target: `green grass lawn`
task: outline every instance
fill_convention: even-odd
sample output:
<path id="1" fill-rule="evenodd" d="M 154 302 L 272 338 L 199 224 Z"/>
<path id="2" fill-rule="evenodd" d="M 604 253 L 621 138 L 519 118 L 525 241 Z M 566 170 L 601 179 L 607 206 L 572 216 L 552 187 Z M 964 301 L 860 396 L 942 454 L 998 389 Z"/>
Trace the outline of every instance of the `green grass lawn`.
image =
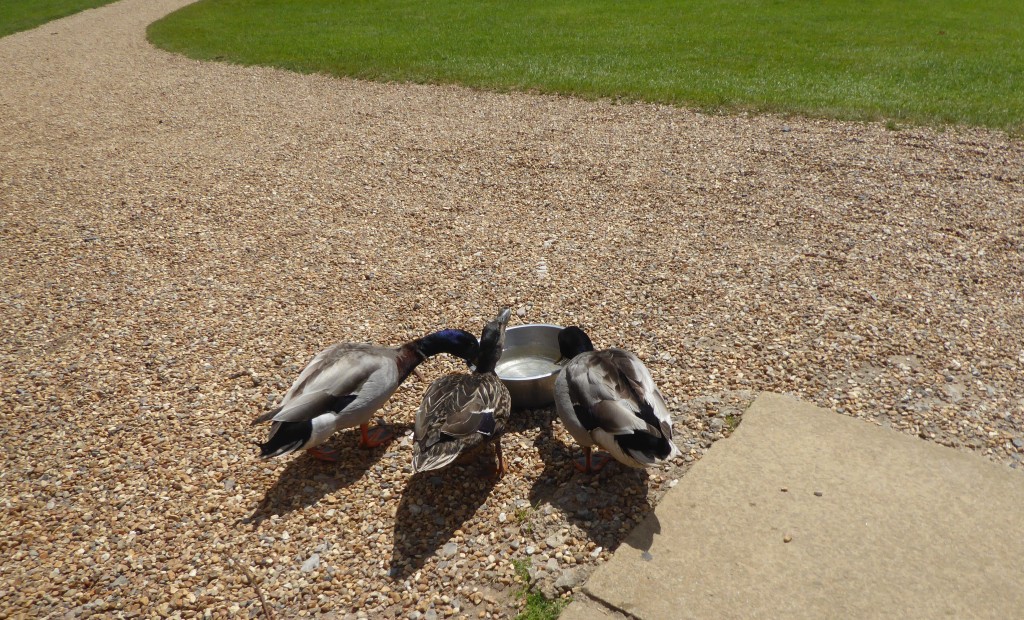
<path id="1" fill-rule="evenodd" d="M 883 119 L 930 124 L 959 123 L 1024 132 L 1024 3 L 1020 0 L 862 0 L 462 0 L 202 0 L 152 25 L 148 34 L 156 45 L 195 57 L 381 80 L 458 83 L 493 90 L 525 90 L 689 105 L 712 110 L 760 110 L 854 119 Z M 112 0 L 0 0 L 0 37 L 85 9 L 107 4 Z"/>
<path id="2" fill-rule="evenodd" d="M 115 0 L 0 0 L 0 37 L 21 31 L 33 28 L 44 23 L 87 9 L 109 4 Z"/>
<path id="3" fill-rule="evenodd" d="M 852 119 L 882 119 L 931 124 L 958 123 L 1021 131 L 1024 127 L 1024 0 L 1011 0 L 525 0 L 202 0 L 150 26 L 149 36 L 156 45 L 196 57 L 380 80 L 459 83 L 487 89 L 536 91 L 690 105 L 705 109 L 780 111 Z"/>

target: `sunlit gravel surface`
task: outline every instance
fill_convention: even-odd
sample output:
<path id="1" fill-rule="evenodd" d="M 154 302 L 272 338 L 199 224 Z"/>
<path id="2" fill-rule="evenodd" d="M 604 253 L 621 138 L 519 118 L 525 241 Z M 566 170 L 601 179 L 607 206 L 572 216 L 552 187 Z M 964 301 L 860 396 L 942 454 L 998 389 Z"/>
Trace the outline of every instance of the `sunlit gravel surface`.
<path id="1" fill-rule="evenodd" d="M 413 85 L 386 85 L 190 61 L 152 49 L 144 40 L 144 26 L 187 0 L 127 0 L 0 40 L 0 617 L 262 617 L 268 611 L 276 617 L 510 617 L 522 606 L 517 566 L 548 596 L 569 596 L 705 450 L 741 422 L 743 409 L 760 390 L 786 392 L 856 417 L 1019 468 L 1024 451 L 1024 151 L 1021 141 L 985 131 L 912 129 L 770 116 L 710 116 L 683 109 Z M 600 346 L 627 346 L 646 360 L 672 406 L 682 458 L 664 469 L 638 473 L 613 465 L 596 477 L 576 474 L 569 462 L 579 452 L 549 409 L 517 414 L 503 443 L 512 471 L 500 482 L 490 478 L 490 454 L 435 474 L 411 476 L 409 428 L 427 382 L 457 367 L 448 357 L 432 359 L 380 412 L 399 437 L 383 449 L 360 451 L 350 430 L 330 441 L 344 456 L 333 466 L 299 455 L 264 463 L 252 444 L 268 432 L 248 423 L 275 402 L 314 353 L 337 340 L 397 344 L 444 326 L 478 330 L 504 304 L 514 308 L 513 323 L 582 324 Z"/>

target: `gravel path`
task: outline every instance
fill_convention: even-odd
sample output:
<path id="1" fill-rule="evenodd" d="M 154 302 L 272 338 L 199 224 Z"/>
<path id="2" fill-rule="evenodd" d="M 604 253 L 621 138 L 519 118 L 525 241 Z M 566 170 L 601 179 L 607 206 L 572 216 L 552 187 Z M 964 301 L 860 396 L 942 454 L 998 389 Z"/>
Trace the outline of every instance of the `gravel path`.
<path id="1" fill-rule="evenodd" d="M 827 407 L 1018 467 L 1024 450 L 1024 144 L 983 131 L 889 130 L 882 126 L 762 116 L 708 116 L 681 109 L 409 85 L 383 85 L 189 61 L 153 49 L 144 42 L 145 25 L 189 0 L 127 0 L 0 40 L 0 459 L 0 617 L 261 616 L 260 593 L 276 617 L 506 617 L 517 610 L 514 562 L 522 560 L 547 593 L 570 593 L 704 450 L 738 423 L 744 405 L 760 390 L 786 391 Z M 600 346 L 627 345 L 648 361 L 674 409 L 684 459 L 663 470 L 640 474 L 613 467 L 594 479 L 571 472 L 572 441 L 547 410 L 519 415 L 505 443 L 512 473 L 494 484 L 483 461 L 412 479 L 408 435 L 375 452 L 357 450 L 351 431 L 331 441 L 347 453 L 339 465 L 317 464 L 305 455 L 261 463 L 251 443 L 267 433 L 247 423 L 278 399 L 311 355 L 338 339 L 396 344 L 445 325 L 476 330 L 505 303 L 516 309 L 515 322 L 582 323 Z M 381 413 L 406 433 L 426 383 L 413 380 Z M 442 358 L 423 366 L 427 382 L 454 366 Z"/>

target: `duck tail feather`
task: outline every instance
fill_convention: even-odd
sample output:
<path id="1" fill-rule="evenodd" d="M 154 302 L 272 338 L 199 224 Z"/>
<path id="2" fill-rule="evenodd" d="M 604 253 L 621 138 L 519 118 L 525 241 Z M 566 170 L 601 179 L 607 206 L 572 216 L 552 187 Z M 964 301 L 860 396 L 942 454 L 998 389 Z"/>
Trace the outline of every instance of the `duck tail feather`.
<path id="1" fill-rule="evenodd" d="M 413 461 L 413 473 L 421 472 L 439 469 L 444 467 L 455 461 L 459 454 L 459 452 L 451 453 L 436 454 L 424 453 L 414 456 Z"/>
<path id="2" fill-rule="evenodd" d="M 629 453 L 639 462 L 647 466 L 672 458 L 679 451 L 670 440 L 662 436 L 657 436 L 643 432 L 635 432 L 615 436 L 615 440 L 622 450 Z"/>
<path id="3" fill-rule="evenodd" d="M 261 449 L 260 457 L 266 459 L 284 455 L 300 449 L 309 442 L 312 435 L 312 422 L 283 422 L 271 435 L 266 443 L 255 442 Z"/>

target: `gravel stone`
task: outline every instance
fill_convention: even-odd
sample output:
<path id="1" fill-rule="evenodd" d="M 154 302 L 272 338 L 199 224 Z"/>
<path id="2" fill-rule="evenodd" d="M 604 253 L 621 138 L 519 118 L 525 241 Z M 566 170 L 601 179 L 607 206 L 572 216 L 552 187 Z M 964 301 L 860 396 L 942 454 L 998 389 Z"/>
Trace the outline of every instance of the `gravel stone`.
<path id="1" fill-rule="evenodd" d="M 728 434 L 759 391 L 786 392 L 879 425 L 1019 467 L 1024 431 L 1024 216 L 1024 144 L 999 132 L 958 128 L 889 130 L 882 124 L 752 115 L 715 116 L 680 108 L 409 84 L 382 84 L 183 59 L 146 44 L 145 27 L 189 0 L 124 0 L 0 39 L 0 409 L 4 459 L 0 489 L 0 588 L 4 617 L 261 617 L 257 585 L 277 617 L 515 617 L 522 604 L 515 562 L 536 560 L 541 591 L 572 595 L 557 584 L 572 569 L 581 584 L 716 440 Z M 424 477 L 412 475 L 409 433 L 426 384 L 461 365 L 442 355 L 421 366 L 379 413 L 400 438 L 370 452 L 356 448 L 356 431 L 340 432 L 327 443 L 341 455 L 333 465 L 299 455 L 261 462 L 252 444 L 267 435 L 250 421 L 275 405 L 310 358 L 334 341 L 398 344 L 445 326 L 474 330 L 504 305 L 516 309 L 513 323 L 583 324 L 599 346 L 627 346 L 647 362 L 671 409 L 683 458 L 647 473 L 611 465 L 594 477 L 573 471 L 579 449 L 549 409 L 517 413 L 503 440 L 510 473 L 496 482 L 487 453 Z M 322 566 L 305 573 L 314 552 Z"/>
<path id="2" fill-rule="evenodd" d="M 301 568 L 301 572 L 312 572 L 320 567 L 320 557 L 318 553 L 314 553 L 304 562 L 302 563 Z"/>
<path id="3" fill-rule="evenodd" d="M 555 588 L 563 592 L 571 590 L 582 583 L 582 571 L 570 568 L 562 571 L 554 583 Z"/>

